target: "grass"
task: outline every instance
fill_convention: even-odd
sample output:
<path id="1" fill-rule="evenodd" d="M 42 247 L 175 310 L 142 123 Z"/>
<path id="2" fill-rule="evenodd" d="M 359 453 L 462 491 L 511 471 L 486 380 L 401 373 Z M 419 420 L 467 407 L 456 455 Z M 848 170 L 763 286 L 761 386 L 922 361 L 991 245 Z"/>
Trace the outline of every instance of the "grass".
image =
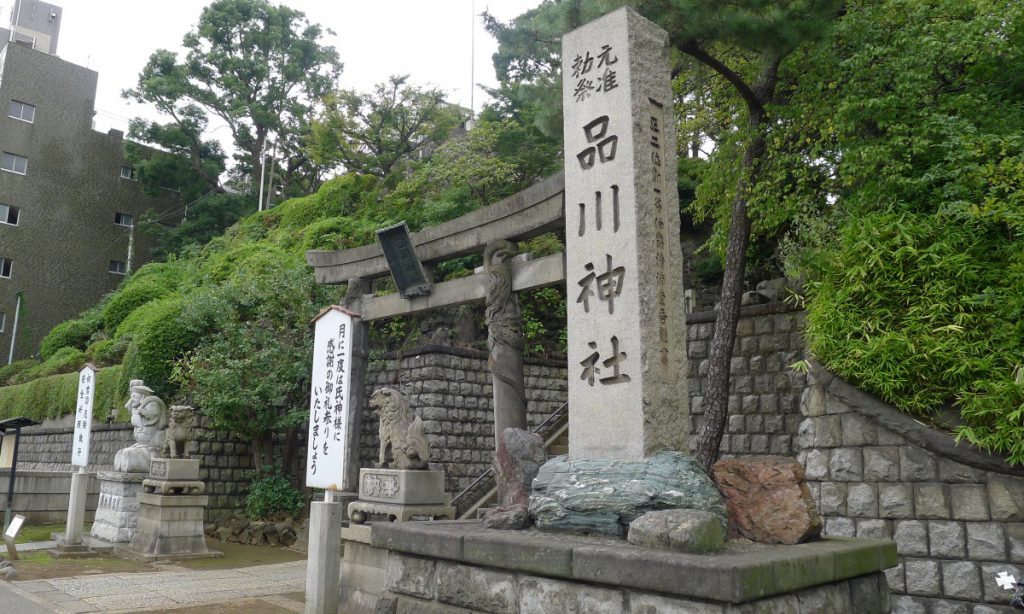
<path id="1" fill-rule="evenodd" d="M 22 527 L 17 536 L 15 541 L 18 544 L 51 540 L 51 533 L 57 532 L 62 534 L 66 528 L 65 524 L 52 524 L 34 525 L 26 523 Z M 91 522 L 84 525 L 83 533 L 88 534 L 91 528 Z"/>
<path id="2" fill-rule="evenodd" d="M 44 550 L 20 553 L 20 559 L 14 562 L 18 573 L 18 580 L 34 580 L 107 573 L 128 573 L 151 572 L 166 568 L 164 563 L 152 564 L 118 558 L 112 555 L 103 555 L 90 558 L 68 559 L 55 559 Z M 175 566 L 196 570 L 230 569 L 303 560 L 307 557 L 304 553 L 280 547 L 254 546 L 208 540 L 208 549 L 222 552 L 224 557 L 177 561 L 169 562 Z M 37 539 L 18 540 L 20 544 L 29 541 L 43 541 L 38 537 L 46 531 L 44 538 L 48 539 L 51 531 L 63 531 L 64 525 L 37 525 L 29 534 Z M 19 539 L 28 529 L 27 525 L 19 535 Z"/>

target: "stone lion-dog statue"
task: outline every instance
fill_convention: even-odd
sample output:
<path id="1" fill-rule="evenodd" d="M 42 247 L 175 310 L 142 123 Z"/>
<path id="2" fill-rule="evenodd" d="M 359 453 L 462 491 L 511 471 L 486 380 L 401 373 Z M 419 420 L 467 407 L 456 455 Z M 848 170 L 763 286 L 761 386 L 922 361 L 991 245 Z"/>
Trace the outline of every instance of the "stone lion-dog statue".
<path id="1" fill-rule="evenodd" d="M 407 397 L 397 390 L 389 388 L 377 388 L 370 397 L 370 405 L 378 410 L 380 419 L 379 430 L 380 442 L 378 468 L 403 469 L 412 469 L 416 470 L 427 469 L 430 455 L 430 447 L 425 435 L 423 422 L 420 417 L 414 415 Z"/>
<path id="2" fill-rule="evenodd" d="M 163 449 L 164 457 L 173 459 L 184 457 L 188 443 L 191 439 L 195 415 L 193 406 L 172 406 L 168 412 L 169 418 L 164 437 Z"/>

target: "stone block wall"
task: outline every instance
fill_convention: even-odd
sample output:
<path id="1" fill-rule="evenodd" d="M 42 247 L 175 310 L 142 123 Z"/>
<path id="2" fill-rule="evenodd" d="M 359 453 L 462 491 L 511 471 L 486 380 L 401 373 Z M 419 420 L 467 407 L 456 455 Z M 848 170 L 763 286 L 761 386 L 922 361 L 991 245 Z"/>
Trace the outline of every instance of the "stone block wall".
<path id="1" fill-rule="evenodd" d="M 730 374 L 729 418 L 720 448 L 724 456 L 756 454 L 793 455 L 793 438 L 797 434 L 802 417 L 799 408 L 800 396 L 806 384 L 804 375 L 789 367 L 804 357 L 805 344 L 802 335 L 804 320 L 803 312 L 780 302 L 741 308 Z M 687 317 L 687 352 L 689 360 L 690 429 L 691 437 L 695 438 L 703 417 L 703 397 L 706 386 L 705 378 L 716 315 L 714 311 L 693 313 Z"/>
<path id="2" fill-rule="evenodd" d="M 477 351 L 440 346 L 427 346 L 399 357 L 392 356 L 370 363 L 368 370 L 366 398 L 379 386 L 396 387 L 409 396 L 413 408 L 424 420 L 426 433 L 433 449 L 432 468 L 444 469 L 446 476 L 446 491 L 454 495 L 467 486 L 490 466 L 495 445 L 491 377 L 485 354 Z M 525 368 L 528 421 L 531 429 L 541 423 L 565 402 L 567 397 L 567 373 L 564 364 L 547 361 L 527 361 Z M 363 408 L 360 444 L 360 466 L 371 466 L 378 458 L 378 417 L 375 410 L 367 406 Z"/>
<path id="3" fill-rule="evenodd" d="M 212 429 L 206 417 L 200 415 L 194 433 L 195 437 L 187 451 L 190 456 L 201 459 L 200 479 L 205 481 L 210 500 L 207 510 L 207 519 L 213 519 L 242 510 L 249 483 L 245 473 L 253 467 L 249 443 L 241 440 L 229 433 Z M 65 476 L 71 471 L 70 454 L 74 429 L 72 425 L 49 424 L 23 429 L 18 454 L 18 471 L 51 472 Z M 114 424 L 93 424 L 88 472 L 112 470 L 116 451 L 134 444 L 133 427 L 129 424 L 118 423 Z M 64 520 L 48 513 L 47 518 L 54 517 L 58 523 Z M 91 506 L 95 505 L 94 498 L 89 500 Z M 90 516 L 95 507 L 88 507 Z"/>
<path id="4" fill-rule="evenodd" d="M 898 549 L 900 566 L 885 571 L 894 596 L 893 612 L 943 612 L 973 614 L 1010 613 L 1008 592 L 998 587 L 994 576 L 1005 570 L 1020 579 L 1024 574 L 1024 469 L 1007 467 L 1001 460 L 964 444 L 956 445 L 951 436 L 926 426 L 815 366 L 800 406 L 804 417 L 796 441 L 798 455 L 824 520 L 826 535 L 895 539 Z"/>

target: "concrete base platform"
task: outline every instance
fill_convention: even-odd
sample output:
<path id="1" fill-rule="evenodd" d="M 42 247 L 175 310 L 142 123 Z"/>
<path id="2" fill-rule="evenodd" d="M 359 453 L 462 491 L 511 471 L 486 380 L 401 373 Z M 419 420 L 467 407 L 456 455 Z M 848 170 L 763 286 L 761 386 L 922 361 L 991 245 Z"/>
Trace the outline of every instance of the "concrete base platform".
<path id="1" fill-rule="evenodd" d="M 97 554 L 109 554 L 113 552 L 115 548 L 115 543 L 89 535 L 85 535 L 82 539 L 82 546 L 86 547 Z M 65 538 L 63 533 L 55 532 L 51 534 L 51 539 L 57 543 L 56 549 L 64 543 Z"/>
<path id="2" fill-rule="evenodd" d="M 897 565 L 896 543 L 890 540 L 834 538 L 789 547 L 731 542 L 723 553 L 705 555 L 687 554 L 637 547 L 618 539 L 523 531 L 502 531 L 483 528 L 479 522 L 441 522 L 421 523 L 377 523 L 342 533 L 346 541 L 341 599 L 359 611 L 385 601 L 400 612 L 463 613 L 469 611 L 597 611 L 618 614 L 645 612 L 696 612 L 722 614 L 822 614 L 881 614 L 891 611 L 889 590 L 883 570 Z"/>
<path id="3" fill-rule="evenodd" d="M 139 560 L 170 560 L 188 558 L 199 558 L 222 555 L 207 550 L 203 528 L 204 511 L 209 497 L 205 495 L 161 495 L 142 492 L 137 495 L 140 504 L 139 523 L 132 540 L 126 547 L 118 547 L 116 552 L 120 555 Z"/>
<path id="4" fill-rule="evenodd" d="M 98 556 L 99 553 L 84 545 L 70 545 L 58 544 L 56 548 L 48 549 L 47 553 L 55 559 L 65 558 L 69 559 L 74 558 L 88 558 Z"/>

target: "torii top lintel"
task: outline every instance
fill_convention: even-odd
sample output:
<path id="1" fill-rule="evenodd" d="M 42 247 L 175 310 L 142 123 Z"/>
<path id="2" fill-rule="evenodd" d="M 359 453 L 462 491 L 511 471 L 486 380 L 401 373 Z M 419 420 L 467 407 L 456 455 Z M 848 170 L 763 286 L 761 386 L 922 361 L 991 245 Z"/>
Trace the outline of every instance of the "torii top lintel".
<path id="1" fill-rule="evenodd" d="M 489 242 L 498 239 L 523 240 L 564 228 L 564 174 L 559 172 L 528 188 L 494 204 L 471 212 L 456 219 L 413 233 L 411 237 L 417 253 L 425 265 L 475 253 L 480 253 Z M 374 244 L 343 250 L 311 250 L 306 253 L 307 262 L 313 267 L 317 283 L 342 284 L 356 278 L 370 279 L 389 275 L 389 269 L 380 245 Z"/>

